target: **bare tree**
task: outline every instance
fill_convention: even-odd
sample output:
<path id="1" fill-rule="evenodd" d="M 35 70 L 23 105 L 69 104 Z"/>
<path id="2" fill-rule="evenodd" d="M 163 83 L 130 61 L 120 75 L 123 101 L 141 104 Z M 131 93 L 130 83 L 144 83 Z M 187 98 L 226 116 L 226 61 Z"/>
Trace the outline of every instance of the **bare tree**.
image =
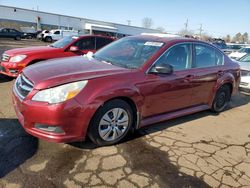
<path id="1" fill-rule="evenodd" d="M 224 38 L 224 39 L 226 43 L 230 43 L 231 41 L 231 36 L 229 34 L 225 37 Z"/>
<path id="2" fill-rule="evenodd" d="M 178 34 L 182 36 L 189 35 L 190 36 L 194 36 L 195 34 L 193 30 L 189 30 L 183 29 L 179 31 Z"/>
<path id="3" fill-rule="evenodd" d="M 234 41 L 237 42 L 241 43 L 242 41 L 242 34 L 240 32 L 238 33 L 234 36 Z"/>
<path id="4" fill-rule="evenodd" d="M 242 36 L 242 42 L 244 43 L 248 42 L 249 37 L 247 32 L 245 32 Z"/>
<path id="5" fill-rule="evenodd" d="M 142 22 L 142 26 L 145 28 L 152 28 L 153 24 L 153 20 L 151 18 L 147 17 L 143 18 Z"/>

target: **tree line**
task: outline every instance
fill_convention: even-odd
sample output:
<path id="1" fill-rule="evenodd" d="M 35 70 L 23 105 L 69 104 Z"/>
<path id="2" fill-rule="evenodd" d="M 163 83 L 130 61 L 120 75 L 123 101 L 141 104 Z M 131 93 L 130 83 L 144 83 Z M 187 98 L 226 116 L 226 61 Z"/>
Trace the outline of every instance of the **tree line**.
<path id="1" fill-rule="evenodd" d="M 242 34 L 240 32 L 238 33 L 234 36 L 232 38 L 229 34 L 225 37 L 222 38 L 226 41 L 224 42 L 230 43 L 228 42 L 243 43 L 248 43 L 250 42 L 249 40 L 249 36 L 247 32 L 246 32 Z"/>
<path id="2" fill-rule="evenodd" d="M 227 43 L 250 43 L 250 39 L 248 34 L 249 33 L 245 32 L 242 34 L 240 32 L 233 36 L 229 35 L 229 34 L 221 38 Z M 186 28 L 187 29 L 181 29 L 178 33 L 179 35 L 184 36 L 193 36 L 199 38 L 203 40 L 207 40 L 210 38 L 214 38 L 208 34 L 204 32 L 200 32 L 200 34 L 195 34 L 195 32 Z M 146 17 L 142 19 L 142 27 L 147 28 L 153 28 L 153 25 L 154 23 L 152 19 L 148 17 Z M 156 29 L 162 32 L 166 32 L 166 30 L 162 27 L 158 27 L 154 29 Z"/>

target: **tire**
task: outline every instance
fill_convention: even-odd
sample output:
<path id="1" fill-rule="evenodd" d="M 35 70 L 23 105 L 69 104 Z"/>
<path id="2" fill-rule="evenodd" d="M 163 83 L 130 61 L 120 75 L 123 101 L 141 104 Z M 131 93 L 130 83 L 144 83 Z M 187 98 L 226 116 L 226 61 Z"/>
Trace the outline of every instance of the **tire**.
<path id="1" fill-rule="evenodd" d="M 52 42 L 52 38 L 50 37 L 46 37 L 45 40 L 47 42 Z"/>
<path id="2" fill-rule="evenodd" d="M 132 109 L 129 104 L 122 100 L 118 99 L 113 100 L 106 103 L 100 108 L 97 111 L 93 117 L 90 123 L 88 131 L 88 135 L 92 142 L 99 146 L 104 146 L 116 144 L 120 142 L 128 133 L 131 128 L 134 121 L 134 119 Z M 117 123 L 120 121 L 120 124 Z"/>
<path id="3" fill-rule="evenodd" d="M 217 90 L 212 106 L 212 111 L 218 113 L 219 113 L 225 110 L 227 107 L 231 99 L 231 94 L 230 87 L 228 85 L 224 85 L 222 86 Z"/>
<path id="4" fill-rule="evenodd" d="M 21 36 L 17 36 L 16 35 L 15 40 L 21 40 Z"/>

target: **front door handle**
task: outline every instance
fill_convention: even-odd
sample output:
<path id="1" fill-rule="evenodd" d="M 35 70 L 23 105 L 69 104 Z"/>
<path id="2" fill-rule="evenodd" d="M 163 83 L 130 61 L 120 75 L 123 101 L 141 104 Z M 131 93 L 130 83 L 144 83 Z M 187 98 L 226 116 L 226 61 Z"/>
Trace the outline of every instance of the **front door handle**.
<path id="1" fill-rule="evenodd" d="M 184 81 L 189 82 L 192 80 L 193 80 L 194 76 L 195 75 L 187 75 L 184 79 Z"/>

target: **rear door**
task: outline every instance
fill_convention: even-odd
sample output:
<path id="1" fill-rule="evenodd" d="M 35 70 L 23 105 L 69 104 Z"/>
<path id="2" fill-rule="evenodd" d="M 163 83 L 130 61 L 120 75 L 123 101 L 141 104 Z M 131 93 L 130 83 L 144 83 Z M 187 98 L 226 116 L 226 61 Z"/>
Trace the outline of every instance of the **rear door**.
<path id="1" fill-rule="evenodd" d="M 5 38 L 10 38 L 9 29 L 2 29 L 1 34 L 2 37 Z"/>
<path id="2" fill-rule="evenodd" d="M 98 50 L 103 47 L 112 42 L 114 40 L 110 38 L 100 37 L 96 37 L 96 50 Z"/>
<path id="3" fill-rule="evenodd" d="M 96 52 L 96 39 L 93 35 L 92 37 L 85 37 L 79 40 L 74 44 L 73 45 L 73 46 L 77 46 L 78 47 L 81 54 L 78 55 L 81 55 L 86 54 L 90 51 L 92 52 Z"/>
<path id="4" fill-rule="evenodd" d="M 193 61 L 192 70 L 194 77 L 192 80 L 193 88 L 192 101 L 192 105 L 197 105 L 208 104 L 213 95 L 213 90 L 215 86 L 218 79 L 224 74 L 223 69 L 224 60 L 224 56 L 220 51 L 213 47 L 209 45 L 199 43 L 195 43 L 193 47 L 194 51 L 193 56 Z"/>

